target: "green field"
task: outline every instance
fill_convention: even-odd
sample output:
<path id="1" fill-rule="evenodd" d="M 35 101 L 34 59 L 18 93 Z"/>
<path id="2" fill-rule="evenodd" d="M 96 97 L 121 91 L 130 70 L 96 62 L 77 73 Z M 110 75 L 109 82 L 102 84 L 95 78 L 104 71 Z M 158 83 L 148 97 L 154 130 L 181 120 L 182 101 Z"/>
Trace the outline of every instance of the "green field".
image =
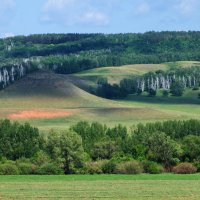
<path id="1" fill-rule="evenodd" d="M 180 61 L 178 62 L 169 62 L 161 64 L 140 64 L 128 65 L 116 67 L 105 67 L 88 70 L 86 70 L 82 72 L 77 73 L 76 76 L 89 79 L 96 80 L 101 77 L 107 77 L 110 83 L 118 83 L 121 79 L 135 75 L 141 75 L 146 73 L 150 71 L 165 70 L 163 71 L 176 67 L 183 67 L 200 66 L 200 62 L 194 61 Z"/>
<path id="2" fill-rule="evenodd" d="M 149 97 L 145 94 L 141 96 L 131 95 L 126 99 L 120 100 L 109 100 L 98 97 L 87 92 L 87 90 L 91 85 L 95 86 L 98 77 L 105 76 L 118 82 L 123 77 L 127 77 L 133 74 L 141 74 L 150 71 L 154 71 L 160 69 L 164 70 L 176 66 L 187 67 L 200 64 L 197 62 L 178 62 L 174 63 L 166 63 L 158 65 L 136 65 L 117 67 L 108 67 L 95 69 L 76 74 L 68 75 L 61 75 L 46 71 L 41 71 L 30 74 L 7 88 L 0 92 L 0 119 L 7 118 L 23 122 L 27 121 L 41 130 L 48 130 L 52 128 L 59 129 L 66 129 L 71 125 L 81 120 L 92 121 L 97 121 L 112 126 L 121 123 L 128 126 L 134 125 L 140 122 L 145 123 L 151 121 L 174 119 L 189 119 L 193 118 L 200 119 L 200 101 L 197 97 L 199 92 L 187 89 L 183 97 L 173 97 L 163 98 L 160 93 L 155 97 Z"/>
<path id="3" fill-rule="evenodd" d="M 128 200 L 141 200 L 145 199 L 158 200 L 168 200 L 177 199 L 184 200 L 189 199 L 196 200 L 200 199 L 200 174 L 190 175 L 176 175 L 172 174 L 152 175 L 147 175 L 143 174 L 141 175 L 81 175 L 59 176 L 0 176 L 0 199 L 11 199 L 15 200 L 32 199 L 78 199 L 93 200 L 97 199 Z"/>

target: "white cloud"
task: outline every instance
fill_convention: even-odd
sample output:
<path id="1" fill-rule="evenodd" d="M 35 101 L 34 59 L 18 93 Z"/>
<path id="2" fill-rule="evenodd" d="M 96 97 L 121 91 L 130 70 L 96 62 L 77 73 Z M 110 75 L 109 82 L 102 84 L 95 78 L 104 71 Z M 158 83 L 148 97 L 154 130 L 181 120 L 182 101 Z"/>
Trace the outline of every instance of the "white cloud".
<path id="1" fill-rule="evenodd" d="M 145 14 L 149 12 L 150 12 L 151 8 L 149 4 L 146 2 L 144 2 L 140 4 L 135 8 L 135 14 Z"/>
<path id="2" fill-rule="evenodd" d="M 193 13 L 196 9 L 197 7 L 197 0 L 179 0 L 177 5 L 175 7 L 181 14 L 186 15 Z"/>
<path id="3" fill-rule="evenodd" d="M 104 13 L 93 11 L 89 11 L 87 12 L 81 16 L 80 21 L 80 22 L 87 23 L 93 23 L 97 25 L 107 25 L 109 23 L 109 19 L 108 18 Z"/>
<path id="4" fill-rule="evenodd" d="M 43 8 L 43 10 L 47 12 L 53 10 L 61 10 L 67 6 L 71 4 L 75 3 L 76 0 L 48 0 L 45 4 Z"/>
<path id="5" fill-rule="evenodd" d="M 63 24 L 67 26 L 79 24 L 87 24 L 101 26 L 107 25 L 109 23 L 109 19 L 105 12 L 100 9 L 97 5 L 95 5 L 93 0 L 47 0 L 43 8 L 43 14 L 40 21 L 44 22 L 59 23 L 63 25 Z M 103 0 L 102 3 L 104 2 L 105 3 Z"/>

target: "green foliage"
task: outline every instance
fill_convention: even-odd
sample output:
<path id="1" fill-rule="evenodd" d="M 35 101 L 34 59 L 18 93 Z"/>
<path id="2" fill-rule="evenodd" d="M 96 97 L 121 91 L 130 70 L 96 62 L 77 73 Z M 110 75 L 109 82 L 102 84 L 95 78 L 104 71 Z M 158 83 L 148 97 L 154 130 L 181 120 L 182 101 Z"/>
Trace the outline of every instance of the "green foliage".
<path id="1" fill-rule="evenodd" d="M 186 136 L 191 135 L 195 135 L 200 136 L 200 121 L 198 120 L 192 119 L 190 120 L 168 120 L 163 122 L 147 123 L 145 125 L 141 124 L 138 124 L 136 128 L 133 132 L 139 140 L 141 141 L 145 139 L 144 137 L 148 137 L 151 134 L 157 132 L 163 132 L 172 138 L 172 139 L 177 140 L 182 139 Z"/>
<path id="2" fill-rule="evenodd" d="M 118 153 L 116 154 L 112 157 L 111 162 L 115 163 L 119 163 L 123 162 L 130 161 L 132 160 L 132 156 L 130 155 L 125 155 L 122 153 Z"/>
<path id="3" fill-rule="evenodd" d="M 40 166 L 44 164 L 45 163 L 50 163 L 51 161 L 50 157 L 47 153 L 42 150 L 38 151 L 31 159 L 31 162 L 38 166 Z"/>
<path id="4" fill-rule="evenodd" d="M 144 161 L 142 162 L 144 170 L 145 173 L 154 174 L 159 174 L 164 172 L 164 167 L 163 169 L 162 165 L 157 164 L 156 162 L 150 161 Z"/>
<path id="5" fill-rule="evenodd" d="M 157 91 L 151 88 L 149 91 L 149 96 L 153 97 L 156 96 L 157 92 Z"/>
<path id="6" fill-rule="evenodd" d="M 114 173 L 116 169 L 116 163 L 110 160 L 111 161 L 105 162 L 102 166 L 102 170 L 104 174 L 114 174 Z"/>
<path id="7" fill-rule="evenodd" d="M 36 174 L 43 175 L 59 175 L 64 174 L 64 171 L 60 168 L 62 167 L 57 166 L 59 165 L 55 163 L 45 163 L 42 165 L 37 169 Z"/>
<path id="8" fill-rule="evenodd" d="M 199 160 L 193 163 L 193 165 L 197 168 L 197 172 L 200 172 L 200 161 Z"/>
<path id="9" fill-rule="evenodd" d="M 21 162 L 17 162 L 17 163 L 16 165 L 19 170 L 19 174 L 22 175 L 26 175 L 35 174 L 37 169 L 37 166 L 31 163 L 23 162 L 25 163 Z"/>
<path id="10" fill-rule="evenodd" d="M 86 122 L 80 122 L 76 124 L 70 129 L 77 133 L 82 137 L 84 149 L 89 155 L 95 159 L 100 158 L 102 159 L 111 158 L 113 154 L 121 150 L 122 147 L 126 137 L 128 137 L 127 131 L 126 127 L 124 127 L 121 125 L 116 126 L 113 128 L 107 128 L 106 126 L 96 122 L 90 124 Z"/>
<path id="11" fill-rule="evenodd" d="M 104 165 L 104 161 L 100 161 L 102 160 L 98 161 L 86 163 L 85 168 L 85 172 L 88 174 L 101 174 L 103 173 L 102 169 L 102 165 Z"/>
<path id="12" fill-rule="evenodd" d="M 200 89 L 198 88 L 200 87 L 196 86 L 192 88 L 192 90 L 197 91 Z"/>
<path id="13" fill-rule="evenodd" d="M 120 81 L 120 90 L 122 94 L 120 95 L 123 96 L 127 96 L 127 94 L 132 94 L 136 93 L 137 90 L 135 80 L 133 79 L 128 79 L 126 78 Z"/>
<path id="14" fill-rule="evenodd" d="M 176 81 L 172 83 L 170 90 L 171 94 L 175 96 L 182 96 L 184 91 L 184 87 L 183 83 L 179 81 Z"/>
<path id="15" fill-rule="evenodd" d="M 159 70 L 155 72 L 153 71 L 148 72 L 142 75 L 136 75 L 131 78 L 127 79 L 128 78 L 122 79 L 118 85 L 114 84 L 112 86 L 109 82 L 103 83 L 98 85 L 97 90 L 97 95 L 107 98 L 112 98 L 110 99 L 126 97 L 131 94 L 135 94 L 140 95 L 147 92 L 151 98 L 157 95 L 157 91 L 162 91 L 164 97 L 168 97 L 170 91 L 173 96 L 182 96 L 185 88 L 193 88 L 193 90 L 197 90 L 200 83 L 200 76 L 199 78 L 200 68 L 197 66 L 193 66 L 191 67 L 185 67 L 187 68 L 179 67 L 174 67 L 173 69 L 169 69 L 165 71 Z"/>
<path id="16" fill-rule="evenodd" d="M 140 63 L 146 64 L 149 63 L 160 63 L 169 61 L 188 60 L 199 60 L 198 52 L 200 51 L 199 45 L 200 41 L 200 32 L 148 32 L 143 34 L 134 34 L 129 33 L 125 34 L 47 34 L 24 36 L 19 36 L 0 40 L 0 54 L 2 58 L 7 60 L 16 59 L 40 57 L 40 64 L 61 73 L 71 73 L 101 66 L 117 66 L 129 64 Z"/>
<path id="17" fill-rule="evenodd" d="M 173 168 L 173 172 L 177 174 L 192 174 L 197 172 L 197 168 L 190 163 L 180 163 L 180 164 Z"/>
<path id="18" fill-rule="evenodd" d="M 91 152 L 92 152 L 91 155 L 94 160 L 99 159 L 111 159 L 114 154 L 118 151 L 118 147 L 116 143 L 115 142 L 110 140 L 109 138 L 107 141 L 103 141 L 95 143 L 93 148 Z"/>
<path id="19" fill-rule="evenodd" d="M 5 164 L 0 164 L 0 175 L 18 175 L 20 172 L 16 165 L 13 163 L 3 163 Z"/>
<path id="20" fill-rule="evenodd" d="M 120 174 L 138 174 L 143 172 L 143 168 L 141 164 L 142 163 L 140 163 L 137 161 L 126 161 L 128 162 L 124 162 L 117 164 L 115 171 L 115 173 Z"/>
<path id="21" fill-rule="evenodd" d="M 171 163 L 172 165 L 175 159 L 179 157 L 181 153 L 181 149 L 179 145 L 177 143 L 164 133 L 160 132 L 156 132 L 158 133 L 155 133 L 151 136 L 150 137 L 148 141 L 149 148 L 148 152 L 148 156 L 151 161 L 151 159 L 153 160 L 161 163 L 164 164 L 167 170 L 170 170 Z"/>
<path id="22" fill-rule="evenodd" d="M 51 159 L 63 165 L 63 167 L 65 174 L 70 174 L 75 173 L 76 169 L 76 168 L 80 168 L 83 167 L 84 162 L 87 158 L 87 156 L 84 151 L 82 144 L 82 140 L 80 136 L 79 135 L 75 133 L 70 131 L 58 133 L 52 131 L 48 136 L 46 148 L 47 153 L 50 155 Z"/>
<path id="23" fill-rule="evenodd" d="M 20 125 L 20 124 L 16 122 L 12 123 L 8 120 L 1 120 L 0 123 L 0 155 L 1 157 L 5 157 L 9 159 L 15 160 L 21 157 L 29 158 L 33 156 L 39 149 L 42 142 L 38 129 L 36 128 L 31 127 L 28 123 L 23 124 L 25 125 Z"/>
<path id="24" fill-rule="evenodd" d="M 103 85 L 108 83 L 108 79 L 104 77 L 102 77 L 98 79 L 97 82 L 98 85 Z"/>
<path id="25" fill-rule="evenodd" d="M 183 147 L 185 159 L 189 159 L 191 161 L 198 160 L 196 159 L 200 158 L 200 136 L 190 135 L 189 135 L 183 138 Z"/>
<path id="26" fill-rule="evenodd" d="M 163 90 L 162 95 L 163 93 L 164 98 L 165 97 L 169 96 L 169 92 L 167 90 Z"/>
<path id="27" fill-rule="evenodd" d="M 199 171 L 200 137 L 200 121 L 196 120 L 189 120 L 185 121 L 168 121 L 143 124 L 139 124 L 128 132 L 126 127 L 120 125 L 110 128 L 99 123 L 95 123 L 80 122 L 72 127 L 69 131 L 56 132 L 52 130 L 45 139 L 40 137 L 39 132 L 36 140 L 34 136 L 29 142 L 38 142 L 38 149 L 31 157 L 21 156 L 17 159 L 14 157 L 10 157 L 11 154 L 2 155 L 0 158 L 0 174 L 20 174 L 24 175 L 31 174 L 44 174 L 48 175 L 53 174 L 83 174 L 87 173 L 92 174 L 111 173 L 134 174 L 144 172 L 149 173 L 156 174 L 164 171 L 160 163 L 165 167 L 166 171 L 171 171 L 173 166 L 178 163 L 188 161 L 194 164 Z M 2 130 L 4 143 L 12 144 L 13 138 L 5 137 L 10 135 L 10 131 L 15 131 L 15 127 L 27 127 L 16 123 L 12 123 L 8 120 L 1 122 L 0 130 Z M 191 173 L 192 168 L 188 163 L 184 163 L 172 169 L 177 173 Z M 30 148 L 31 144 L 20 151 L 21 155 L 27 155 L 26 153 Z M 35 130 L 29 126 L 24 130 Z M 19 145 L 17 143 L 15 147 Z M 17 136 L 14 141 L 16 141 Z"/>

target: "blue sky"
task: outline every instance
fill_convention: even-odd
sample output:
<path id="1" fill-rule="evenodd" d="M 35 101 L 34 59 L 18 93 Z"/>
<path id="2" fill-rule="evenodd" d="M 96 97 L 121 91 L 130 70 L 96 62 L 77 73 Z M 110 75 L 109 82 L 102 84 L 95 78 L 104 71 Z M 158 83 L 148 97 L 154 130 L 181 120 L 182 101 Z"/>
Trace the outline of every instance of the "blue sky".
<path id="1" fill-rule="evenodd" d="M 37 33 L 71 33 L 76 32 L 80 33 L 101 32 L 105 33 L 138 32 L 172 30 L 176 31 L 185 30 L 200 30 L 200 26 L 199 22 L 200 18 L 200 0 L 0 0 L 0 37 L 5 37 L 15 35 L 25 35 Z"/>

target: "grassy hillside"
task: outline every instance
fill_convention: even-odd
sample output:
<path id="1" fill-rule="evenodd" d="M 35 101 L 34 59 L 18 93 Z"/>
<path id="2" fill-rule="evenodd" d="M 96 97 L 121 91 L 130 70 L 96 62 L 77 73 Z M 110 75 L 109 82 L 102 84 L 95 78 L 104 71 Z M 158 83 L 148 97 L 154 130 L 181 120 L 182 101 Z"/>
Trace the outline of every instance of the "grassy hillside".
<path id="1" fill-rule="evenodd" d="M 183 67 L 200 66 L 200 62 L 196 61 L 180 61 L 178 62 L 169 62 L 161 64 L 141 64 L 129 65 L 114 67 L 104 67 L 88 70 L 83 71 L 76 74 L 79 77 L 95 81 L 102 77 L 107 77 L 110 83 L 117 83 L 124 78 L 129 77 L 135 75 L 142 75 L 150 71 L 165 70 L 176 67 Z"/>
<path id="2" fill-rule="evenodd" d="M 78 87 L 86 88 L 95 83 L 95 80 L 90 77 L 95 72 L 97 76 L 101 76 L 103 69 L 99 68 L 96 73 L 94 70 L 72 75 L 61 75 L 46 71 L 41 71 L 31 74 L 16 82 L 4 90 L 0 92 L 0 118 L 9 118 L 13 120 L 27 121 L 43 130 L 48 130 L 51 128 L 55 128 L 64 129 L 70 125 L 80 120 L 97 121 L 111 125 L 119 123 L 130 125 L 140 122 L 144 122 L 169 119 L 183 119 L 196 118 L 200 119 L 200 108 L 196 105 L 200 104 L 197 95 L 198 91 L 187 90 L 187 91 L 183 97 L 173 97 L 163 98 L 160 94 L 156 97 L 136 96 L 130 96 L 126 99 L 122 100 L 109 100 L 98 97 L 88 93 Z M 138 65 L 126 66 L 114 69 L 110 68 L 104 68 L 108 71 L 102 76 L 108 77 L 113 75 L 113 70 L 116 70 L 116 78 L 124 72 L 123 76 L 129 75 L 129 73 L 143 73 L 149 70 L 151 70 L 164 69 L 169 67 L 170 63 L 159 65 Z M 188 66 L 189 63 L 181 62 L 182 66 Z M 190 65 L 196 64 L 196 62 L 189 62 Z M 176 63 L 178 66 L 180 63 Z"/>

